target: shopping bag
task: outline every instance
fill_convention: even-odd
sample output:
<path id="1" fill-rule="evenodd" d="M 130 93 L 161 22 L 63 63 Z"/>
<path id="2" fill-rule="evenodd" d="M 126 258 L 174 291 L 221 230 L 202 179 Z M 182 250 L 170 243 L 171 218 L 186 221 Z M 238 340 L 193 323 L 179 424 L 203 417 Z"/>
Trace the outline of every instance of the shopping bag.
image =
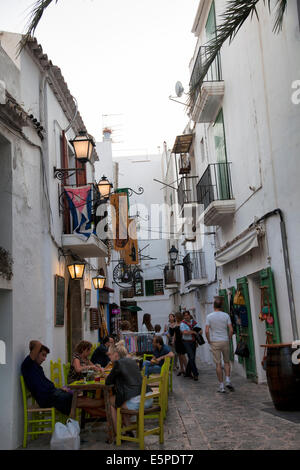
<path id="1" fill-rule="evenodd" d="M 55 425 L 54 431 L 51 438 L 50 445 L 51 450 L 80 450 L 80 428 L 79 424 L 76 420 L 68 419 L 66 425 L 58 421 Z"/>

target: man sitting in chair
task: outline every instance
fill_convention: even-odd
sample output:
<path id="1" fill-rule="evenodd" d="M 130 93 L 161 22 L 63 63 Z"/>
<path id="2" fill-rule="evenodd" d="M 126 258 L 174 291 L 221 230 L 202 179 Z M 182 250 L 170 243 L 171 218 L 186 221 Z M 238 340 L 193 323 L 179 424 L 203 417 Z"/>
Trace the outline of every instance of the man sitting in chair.
<path id="1" fill-rule="evenodd" d="M 65 415 L 70 415 L 72 403 L 73 394 L 62 389 L 58 389 L 45 375 L 41 365 L 45 360 L 50 352 L 49 348 L 38 341 L 32 340 L 29 345 L 30 354 L 26 357 L 21 366 L 21 371 L 26 385 L 28 389 L 41 408 L 48 408 L 53 407 Z M 77 404 L 77 408 L 83 408 L 89 412 L 98 408 L 104 408 L 104 402 L 105 401 L 86 397 L 78 397 Z"/>
<path id="2" fill-rule="evenodd" d="M 150 374 L 155 374 L 161 372 L 161 368 L 163 364 L 166 357 L 170 357 L 170 358 L 174 357 L 174 354 L 169 346 L 165 345 L 162 336 L 153 336 L 153 357 L 151 361 L 147 361 L 147 360 L 143 362 L 143 367 L 145 367 L 145 374 L 148 378 Z"/>

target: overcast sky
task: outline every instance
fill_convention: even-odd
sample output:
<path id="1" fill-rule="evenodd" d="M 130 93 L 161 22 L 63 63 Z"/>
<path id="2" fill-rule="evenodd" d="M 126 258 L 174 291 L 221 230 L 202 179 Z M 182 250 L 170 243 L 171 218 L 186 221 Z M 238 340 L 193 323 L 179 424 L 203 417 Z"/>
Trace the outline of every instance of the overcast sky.
<path id="1" fill-rule="evenodd" d="M 188 120 L 184 106 L 169 100 L 169 95 L 175 96 L 175 82 L 180 80 L 188 92 L 189 72 L 188 67 L 197 40 L 191 31 L 199 0 L 60 0 L 47 9 L 36 31 L 35 35 L 52 62 L 59 66 L 71 92 L 76 98 L 79 104 L 79 109 L 88 130 L 98 141 L 102 139 L 102 128 L 106 125 L 111 125 L 114 131 L 113 138 L 117 142 L 114 146 L 116 156 L 133 153 L 145 154 L 157 153 L 158 146 L 162 147 L 164 139 L 171 148 L 177 135 L 181 134 Z M 24 32 L 33 0 L 0 0 L 0 30 L 15 32 Z"/>

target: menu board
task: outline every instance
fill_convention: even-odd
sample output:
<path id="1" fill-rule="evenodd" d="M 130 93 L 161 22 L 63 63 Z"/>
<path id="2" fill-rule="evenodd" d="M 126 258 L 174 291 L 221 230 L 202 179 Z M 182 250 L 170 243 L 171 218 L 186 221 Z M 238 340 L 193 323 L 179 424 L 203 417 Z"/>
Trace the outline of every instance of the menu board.
<path id="1" fill-rule="evenodd" d="M 57 326 L 64 326 L 64 322 L 65 300 L 65 281 L 64 277 L 59 276 L 55 274 L 55 278 L 54 301 L 54 325 Z"/>

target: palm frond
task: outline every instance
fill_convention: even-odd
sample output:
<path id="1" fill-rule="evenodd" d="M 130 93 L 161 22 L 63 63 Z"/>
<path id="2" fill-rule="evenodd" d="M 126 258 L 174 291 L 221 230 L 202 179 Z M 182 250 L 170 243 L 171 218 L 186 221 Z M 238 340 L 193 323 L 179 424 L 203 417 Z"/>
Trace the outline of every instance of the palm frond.
<path id="1" fill-rule="evenodd" d="M 195 96 L 201 86 L 208 71 L 219 53 L 221 48 L 226 41 L 232 42 L 247 19 L 255 14 L 258 20 L 257 4 L 261 0 L 228 0 L 225 12 L 221 16 L 221 24 L 217 27 L 216 36 L 217 37 L 205 44 L 205 55 L 199 59 L 201 62 L 201 69 L 197 81 L 191 84 L 187 106 L 191 106 L 194 102 Z M 287 6 L 287 0 L 277 0 L 276 9 L 276 17 L 273 31 L 278 32 L 282 30 L 283 19 Z M 271 0 L 263 0 L 264 4 L 268 3 L 269 10 L 271 11 Z M 207 55 L 207 49 L 209 52 Z"/>
<path id="2" fill-rule="evenodd" d="M 58 0 L 37 0 L 33 5 L 30 13 L 29 14 L 29 19 L 27 25 L 26 31 L 22 39 L 19 44 L 18 53 L 24 48 L 28 41 L 34 34 L 37 27 L 45 11 L 48 6 L 55 1 L 57 4 Z"/>

